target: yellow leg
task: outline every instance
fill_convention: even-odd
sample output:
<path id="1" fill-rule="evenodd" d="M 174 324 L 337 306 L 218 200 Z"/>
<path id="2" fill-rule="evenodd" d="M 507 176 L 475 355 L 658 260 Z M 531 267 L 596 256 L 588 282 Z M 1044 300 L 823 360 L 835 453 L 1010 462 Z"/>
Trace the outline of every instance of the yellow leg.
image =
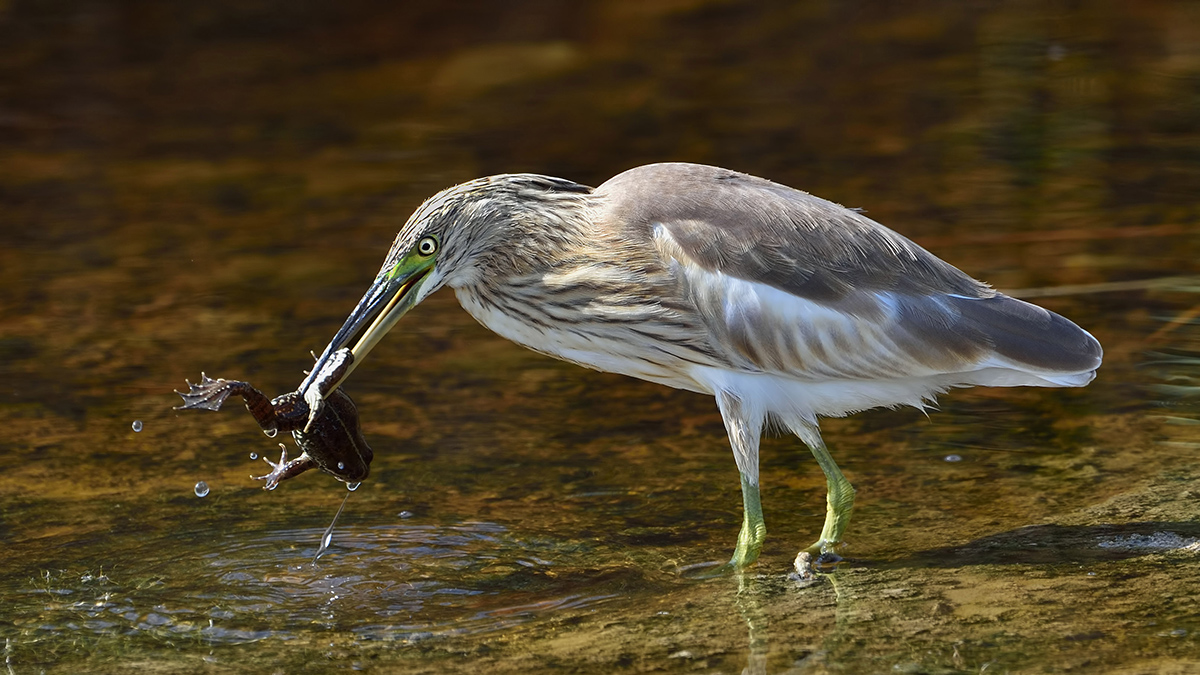
<path id="1" fill-rule="evenodd" d="M 766 529 L 761 506 L 759 484 L 759 443 L 763 420 L 761 412 L 757 413 L 747 410 L 740 398 L 727 392 L 719 392 L 716 398 L 729 438 L 741 479 L 744 517 L 734 553 L 729 563 L 722 568 L 741 569 L 755 562 L 759 555 L 766 535 Z"/>
<path id="2" fill-rule="evenodd" d="M 854 488 L 841 472 L 815 429 L 810 429 L 800 436 L 810 448 L 827 479 L 827 510 L 825 522 L 819 539 L 805 550 L 815 557 L 823 553 L 831 552 L 841 542 L 843 534 L 851 519 L 855 494 Z"/>
<path id="3" fill-rule="evenodd" d="M 762 512 L 759 487 L 751 482 L 746 475 L 742 473 L 741 484 L 743 497 L 744 515 L 743 523 L 738 538 L 735 550 L 729 564 L 735 568 L 744 568 L 757 560 L 766 536 L 766 527 Z"/>

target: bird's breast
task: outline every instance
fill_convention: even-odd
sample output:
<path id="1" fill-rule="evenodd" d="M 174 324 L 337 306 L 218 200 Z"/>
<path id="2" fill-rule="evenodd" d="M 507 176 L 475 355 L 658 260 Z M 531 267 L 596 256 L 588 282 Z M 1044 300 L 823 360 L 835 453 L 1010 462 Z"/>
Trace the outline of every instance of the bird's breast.
<path id="1" fill-rule="evenodd" d="M 663 310 L 636 304 L 613 304 L 596 297 L 556 298 L 542 286 L 535 291 L 533 284 L 516 283 L 500 288 L 459 287 L 454 290 L 462 307 L 481 324 L 497 334 L 533 351 L 595 370 L 617 373 L 690 391 L 707 391 L 706 387 L 691 376 L 692 367 L 698 363 L 709 365 L 713 362 L 679 337 L 692 331 L 665 324 L 653 316 Z M 672 338 L 664 341 L 663 334 Z"/>

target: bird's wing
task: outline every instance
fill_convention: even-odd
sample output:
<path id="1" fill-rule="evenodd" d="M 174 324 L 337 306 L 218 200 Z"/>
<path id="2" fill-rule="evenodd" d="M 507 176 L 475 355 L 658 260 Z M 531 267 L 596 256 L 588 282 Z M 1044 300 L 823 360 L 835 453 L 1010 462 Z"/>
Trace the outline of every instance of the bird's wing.
<path id="1" fill-rule="evenodd" d="M 969 297 L 990 297 L 994 291 L 931 254 L 913 242 L 857 212 L 793 188 L 742 173 L 700 165 L 669 163 L 643 166 L 618 175 L 598 188 L 596 193 L 606 198 L 616 220 L 636 229 L 666 228 L 675 244 L 699 267 L 771 286 L 798 297 L 832 304 L 863 292 L 894 291 L 914 295 L 953 293 Z"/>
<path id="2" fill-rule="evenodd" d="M 1090 335 L 1056 314 L 997 293 L 907 239 L 860 214 L 830 202 L 763 179 L 716 168 L 685 164 L 660 164 L 624 172 L 596 190 L 614 220 L 631 229 L 627 236 L 649 239 L 665 264 L 674 268 L 691 305 L 702 315 L 714 342 L 741 369 L 783 374 L 803 380 L 913 378 L 998 368 L 1036 374 L 1037 383 L 1054 384 L 1053 374 L 1088 372 L 1099 365 L 1099 345 Z"/>

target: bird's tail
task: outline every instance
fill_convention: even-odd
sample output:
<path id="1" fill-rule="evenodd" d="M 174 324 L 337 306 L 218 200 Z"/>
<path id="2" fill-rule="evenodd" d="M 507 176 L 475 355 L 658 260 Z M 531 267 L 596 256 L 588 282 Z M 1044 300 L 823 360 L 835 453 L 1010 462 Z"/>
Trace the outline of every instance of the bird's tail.
<path id="1" fill-rule="evenodd" d="M 1014 378 L 1013 385 L 1072 387 L 1084 386 L 1093 380 L 1102 361 L 1103 351 L 1099 342 L 1089 333 L 1062 316 L 1038 306 L 1001 294 L 988 298 L 972 298 L 949 296 L 947 302 L 960 313 L 958 327 L 986 336 L 993 352 L 982 366 L 985 371 L 994 368 L 1014 370 L 1027 378 Z M 1004 386 L 1009 383 L 1002 381 L 978 383 L 993 386 Z M 1037 381 L 1016 381 L 1031 377 Z"/>

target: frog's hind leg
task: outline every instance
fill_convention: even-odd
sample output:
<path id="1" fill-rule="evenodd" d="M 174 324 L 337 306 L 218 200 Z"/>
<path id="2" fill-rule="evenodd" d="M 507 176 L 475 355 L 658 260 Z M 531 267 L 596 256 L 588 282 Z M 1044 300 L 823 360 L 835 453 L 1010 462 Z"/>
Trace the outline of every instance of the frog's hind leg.
<path id="1" fill-rule="evenodd" d="M 189 387 L 189 393 L 184 393 L 176 390 L 185 403 L 175 409 L 203 409 L 217 411 L 228 397 L 235 394 L 242 395 L 242 389 L 248 387 L 247 383 L 220 379 L 215 380 L 202 373 L 202 379 L 197 385 L 185 380 Z"/>
<path id="2" fill-rule="evenodd" d="M 263 393 L 246 382 L 221 379 L 213 380 L 203 373 L 200 384 L 189 383 L 189 393 L 176 392 L 184 399 L 184 404 L 176 409 L 204 409 L 218 411 L 229 396 L 239 396 L 243 398 L 246 407 L 263 430 L 272 436 L 278 431 L 279 426 L 274 405 Z"/>

